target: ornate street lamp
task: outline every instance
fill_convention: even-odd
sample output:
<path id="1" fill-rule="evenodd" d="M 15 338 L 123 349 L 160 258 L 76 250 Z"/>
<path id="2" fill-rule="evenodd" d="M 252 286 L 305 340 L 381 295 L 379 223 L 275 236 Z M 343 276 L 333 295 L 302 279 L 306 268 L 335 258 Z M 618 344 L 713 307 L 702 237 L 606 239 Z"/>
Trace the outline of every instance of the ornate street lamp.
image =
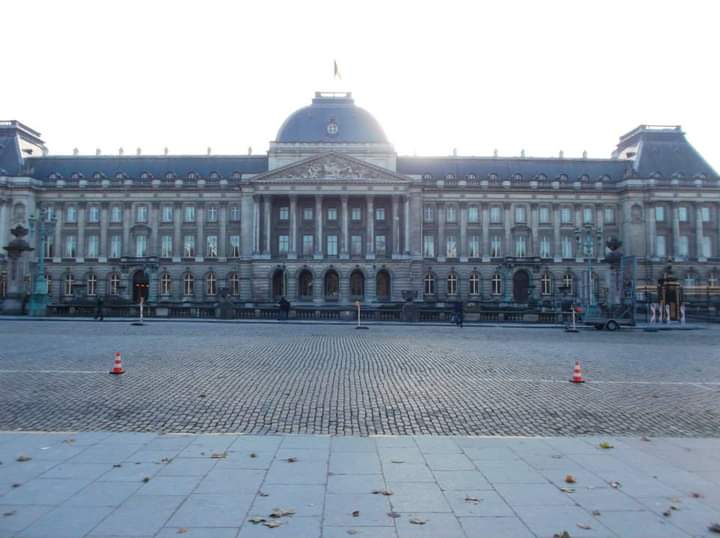
<path id="1" fill-rule="evenodd" d="M 595 248 L 601 248 L 603 236 L 602 228 L 598 227 L 597 229 L 591 224 L 587 223 L 581 228 L 576 228 L 575 232 L 578 250 L 577 251 L 583 255 L 587 262 L 587 278 L 585 281 L 586 290 L 585 297 L 587 307 L 591 307 L 595 306 L 595 301 L 592 276 L 592 258 L 595 252 Z"/>
<path id="2" fill-rule="evenodd" d="M 39 211 L 39 217 L 31 216 L 29 219 L 30 230 L 36 233 L 39 241 L 38 255 L 38 259 L 34 281 L 33 289 L 30 300 L 29 316 L 45 316 L 47 313 L 47 307 L 49 300 L 47 282 L 45 272 L 45 259 L 47 238 L 53 233 L 56 225 L 56 219 L 54 215 L 48 217 L 48 209 L 38 207 Z"/>

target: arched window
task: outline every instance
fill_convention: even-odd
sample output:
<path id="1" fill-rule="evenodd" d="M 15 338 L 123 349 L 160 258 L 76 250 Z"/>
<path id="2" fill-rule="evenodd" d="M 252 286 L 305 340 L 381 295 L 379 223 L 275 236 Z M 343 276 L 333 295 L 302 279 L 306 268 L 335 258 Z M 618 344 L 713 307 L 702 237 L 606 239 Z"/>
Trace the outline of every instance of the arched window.
<path id="1" fill-rule="evenodd" d="M 206 279 L 206 296 L 215 296 L 217 292 L 217 281 L 216 276 L 214 272 L 209 272 L 206 276 L 205 281 Z"/>
<path id="2" fill-rule="evenodd" d="M 97 284 L 97 278 L 94 273 L 90 273 L 87 277 L 86 284 L 86 288 L 87 296 L 96 296 Z"/>
<path id="3" fill-rule="evenodd" d="M 330 270 L 325 274 L 324 285 L 324 294 L 326 299 L 337 299 L 339 294 L 339 277 L 336 271 Z"/>
<path id="4" fill-rule="evenodd" d="M 166 296 L 171 294 L 172 286 L 172 280 L 171 276 L 168 272 L 164 272 L 161 277 L 160 282 L 160 294 Z"/>
<path id="5" fill-rule="evenodd" d="M 184 274 L 183 279 L 183 292 L 184 296 L 192 296 L 194 293 L 194 276 L 189 272 Z"/>
<path id="6" fill-rule="evenodd" d="M 479 273 L 475 271 L 471 273 L 469 280 L 469 291 L 470 295 L 480 295 L 480 278 Z"/>
<path id="7" fill-rule="evenodd" d="M 238 296 L 240 293 L 240 279 L 238 273 L 232 271 L 228 276 L 228 282 L 230 294 L 233 296 Z"/>
<path id="8" fill-rule="evenodd" d="M 492 275 L 491 284 L 492 282 L 492 295 L 502 295 L 502 276 L 497 272 Z"/>
<path id="9" fill-rule="evenodd" d="M 684 287 L 688 287 L 688 288 L 696 286 L 697 282 L 697 275 L 693 272 L 688 272 L 683 282 Z"/>
<path id="10" fill-rule="evenodd" d="M 120 276 L 116 271 L 110 274 L 109 282 L 110 286 L 110 295 L 116 296 L 119 294 L 120 280 Z"/>
<path id="11" fill-rule="evenodd" d="M 574 278 L 572 274 L 571 273 L 567 273 L 563 275 L 563 286 L 568 294 L 573 294 L 574 292 Z"/>
<path id="12" fill-rule="evenodd" d="M 424 279 L 424 295 L 435 295 L 435 278 L 432 272 L 426 272 Z"/>
<path id="13" fill-rule="evenodd" d="M 380 270 L 376 275 L 376 298 L 379 300 L 389 300 L 391 296 L 391 282 L 390 275 L 387 270 Z"/>
<path id="14" fill-rule="evenodd" d="M 73 292 L 74 277 L 73 277 L 72 273 L 68 273 L 65 275 L 64 282 L 64 295 L 67 296 L 72 296 Z"/>
<path id="15" fill-rule="evenodd" d="M 364 276 L 362 272 L 358 270 L 356 270 L 351 273 L 350 280 L 350 287 L 351 295 L 354 297 L 360 298 L 364 296 Z"/>
<path id="16" fill-rule="evenodd" d="M 547 296 L 552 294 L 552 277 L 549 272 L 545 272 L 541 278 L 541 294 Z"/>
<path id="17" fill-rule="evenodd" d="M 298 292 L 299 298 L 303 299 L 307 299 L 312 298 L 313 292 L 313 275 L 308 269 L 301 271 L 301 272 L 298 278 Z"/>
<path id="18" fill-rule="evenodd" d="M 452 271 L 447 278 L 447 291 L 448 295 L 457 295 L 457 275 Z"/>

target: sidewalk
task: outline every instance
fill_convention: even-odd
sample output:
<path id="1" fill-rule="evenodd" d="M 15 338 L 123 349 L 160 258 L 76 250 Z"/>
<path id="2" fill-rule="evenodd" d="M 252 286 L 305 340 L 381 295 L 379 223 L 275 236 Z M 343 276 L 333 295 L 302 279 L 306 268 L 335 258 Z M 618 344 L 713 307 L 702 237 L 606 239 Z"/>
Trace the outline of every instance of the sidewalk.
<path id="1" fill-rule="evenodd" d="M 605 537 L 648 538 L 712 536 L 707 526 L 720 522 L 720 439 L 664 438 L 535 438 L 254 436 L 232 435 L 161 435 L 150 433 L 7 433 L 0 433 L 0 537 L 14 537 L 224 537 L 345 538 L 358 535 L 376 538 L 506 538 L 551 537 L 566 530 L 570 537 Z"/>

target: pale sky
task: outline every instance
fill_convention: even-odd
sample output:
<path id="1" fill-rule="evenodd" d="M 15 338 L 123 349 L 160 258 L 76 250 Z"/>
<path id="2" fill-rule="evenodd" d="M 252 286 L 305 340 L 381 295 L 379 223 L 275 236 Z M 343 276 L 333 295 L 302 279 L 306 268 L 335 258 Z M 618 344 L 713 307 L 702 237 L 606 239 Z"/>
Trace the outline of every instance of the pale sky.
<path id="1" fill-rule="evenodd" d="M 682 124 L 690 142 L 720 172 L 719 108 L 720 90 L 717 29 L 720 1 L 545 0 L 513 1 L 276 1 L 142 1 L 5 0 L 0 3 L 3 42 L 0 119 L 17 119 L 40 131 L 52 154 L 92 153 L 116 154 L 120 146 L 130 155 L 140 146 L 144 153 L 205 154 L 209 145 L 215 154 L 264 153 L 284 119 L 296 109 L 309 104 L 315 90 L 343 89 L 352 91 L 357 104 L 376 116 L 400 155 L 450 155 L 455 147 L 460 155 L 491 155 L 496 147 L 501 155 L 556 156 L 561 148 L 567 156 L 609 157 L 620 135 L 640 124 Z M 332 60 L 338 60 L 343 82 L 332 81 Z"/>

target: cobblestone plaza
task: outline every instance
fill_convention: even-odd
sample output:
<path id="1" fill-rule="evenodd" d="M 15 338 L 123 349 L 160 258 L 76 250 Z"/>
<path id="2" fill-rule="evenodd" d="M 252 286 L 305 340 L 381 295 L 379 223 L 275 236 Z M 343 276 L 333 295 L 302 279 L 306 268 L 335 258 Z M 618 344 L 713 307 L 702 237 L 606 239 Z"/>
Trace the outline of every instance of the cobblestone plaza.
<path id="1" fill-rule="evenodd" d="M 373 325 L 369 331 L 356 331 L 349 325 L 157 322 L 138 328 L 126 322 L 57 321 L 50 322 L 5 321 L 0 328 L 0 430 L 85 431 L 92 430 L 172 432 L 292 433 L 351 435 L 393 434 L 474 435 L 571 435 L 594 434 L 633 435 L 718 436 L 720 419 L 720 366 L 717 349 L 718 329 L 648 333 L 636 330 L 611 334 L 589 331 L 574 334 L 540 328 Z M 568 382 L 575 361 L 579 359 L 589 383 L 579 386 Z M 115 350 L 122 352 L 126 375 L 108 376 Z"/>

